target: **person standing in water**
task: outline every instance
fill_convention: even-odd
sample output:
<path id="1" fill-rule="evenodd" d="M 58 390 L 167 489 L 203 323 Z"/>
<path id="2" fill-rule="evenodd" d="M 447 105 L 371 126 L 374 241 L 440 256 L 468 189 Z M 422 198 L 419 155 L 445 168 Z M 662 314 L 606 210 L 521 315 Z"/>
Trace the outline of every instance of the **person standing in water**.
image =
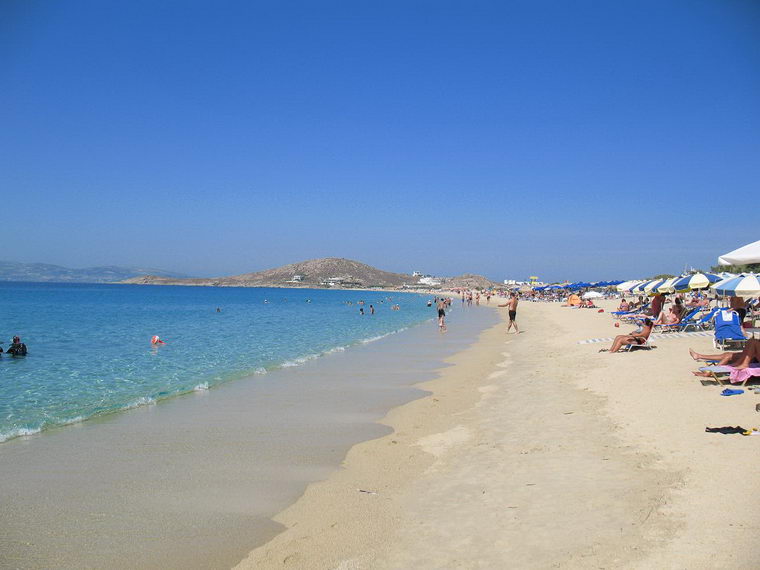
<path id="1" fill-rule="evenodd" d="M 497 305 L 500 307 L 507 307 L 509 315 L 509 321 L 507 329 L 508 334 L 512 326 L 514 326 L 516 335 L 520 332 L 516 323 L 516 313 L 518 304 L 518 300 L 516 292 L 512 292 L 508 301 L 504 304 Z"/>
<path id="2" fill-rule="evenodd" d="M 446 327 L 445 322 L 445 308 L 446 304 L 443 298 L 437 301 L 438 319 L 438 324 L 440 331 L 444 331 Z"/>

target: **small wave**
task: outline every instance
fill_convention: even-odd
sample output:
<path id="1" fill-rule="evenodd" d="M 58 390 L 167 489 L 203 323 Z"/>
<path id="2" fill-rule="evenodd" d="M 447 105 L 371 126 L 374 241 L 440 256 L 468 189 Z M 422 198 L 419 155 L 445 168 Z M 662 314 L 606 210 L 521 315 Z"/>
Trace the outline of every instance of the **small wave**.
<path id="1" fill-rule="evenodd" d="M 280 366 L 283 368 L 294 367 L 299 366 L 311 360 L 318 358 L 321 355 L 317 354 L 313 354 L 305 356 L 296 358 L 295 359 L 283 362 Z"/>
<path id="2" fill-rule="evenodd" d="M 152 405 L 156 403 L 155 399 L 151 397 L 140 397 L 132 402 L 128 403 L 121 408 L 121 410 L 126 410 L 146 406 Z"/>
<path id="3" fill-rule="evenodd" d="M 14 429 L 8 432 L 0 433 L 0 444 L 15 438 L 36 435 L 49 428 L 74 424 L 83 422 L 88 419 L 83 416 L 77 416 L 75 417 L 52 422 L 44 422 L 39 426 L 31 428 L 27 427 Z"/>
<path id="4" fill-rule="evenodd" d="M 83 416 L 78 416 L 69 419 L 65 419 L 61 421 L 56 423 L 56 425 L 70 425 L 72 424 L 84 422 L 87 418 Z"/>
<path id="5" fill-rule="evenodd" d="M 197 385 L 193 388 L 193 391 L 200 392 L 207 391 L 209 390 L 209 386 L 208 382 L 204 382 Z"/>
<path id="6" fill-rule="evenodd" d="M 380 335 L 360 340 L 361 344 L 368 344 L 387 337 L 398 333 L 403 331 L 408 330 L 408 326 L 400 329 L 393 331 Z"/>
<path id="7" fill-rule="evenodd" d="M 40 433 L 42 430 L 41 426 L 37 428 L 18 428 L 5 433 L 0 433 L 0 442 L 4 442 L 14 438 L 19 437 L 34 435 Z"/>

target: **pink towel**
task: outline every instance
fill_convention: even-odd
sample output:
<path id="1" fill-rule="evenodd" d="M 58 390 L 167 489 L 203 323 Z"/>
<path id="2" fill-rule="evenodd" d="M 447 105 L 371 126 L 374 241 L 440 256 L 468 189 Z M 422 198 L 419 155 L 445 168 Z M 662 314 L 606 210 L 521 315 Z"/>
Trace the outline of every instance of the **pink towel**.
<path id="1" fill-rule="evenodd" d="M 738 369 L 732 367 L 728 367 L 731 369 L 729 377 L 731 383 L 742 383 L 752 377 L 756 376 L 760 377 L 760 366 L 752 364 L 749 368 L 736 370 Z"/>

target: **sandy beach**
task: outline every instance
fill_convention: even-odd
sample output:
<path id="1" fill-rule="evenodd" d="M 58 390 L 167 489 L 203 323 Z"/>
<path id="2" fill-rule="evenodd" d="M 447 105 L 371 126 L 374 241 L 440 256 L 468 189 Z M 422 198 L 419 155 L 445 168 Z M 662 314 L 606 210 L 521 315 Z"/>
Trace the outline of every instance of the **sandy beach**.
<path id="1" fill-rule="evenodd" d="M 705 427 L 740 426 L 748 428 L 760 424 L 754 408 L 760 397 L 750 392 L 734 397 L 720 397 L 721 387 L 695 379 L 688 349 L 709 350 L 710 337 L 669 338 L 656 342 L 656 350 L 620 354 L 598 353 L 606 344 L 577 344 L 584 339 L 613 336 L 628 327 L 614 328 L 608 312 L 562 308 L 559 304 L 522 302 L 517 316 L 523 334 L 505 334 L 505 321 L 483 332 L 476 344 L 451 357 L 435 379 L 418 386 L 431 394 L 394 409 L 381 421 L 394 430 L 387 435 L 352 447 L 341 468 L 324 481 L 310 485 L 302 497 L 274 519 L 287 529 L 248 555 L 236 568 L 541 568 L 756 568 L 760 563 L 760 549 L 754 532 L 758 524 L 757 437 L 705 433 Z"/>

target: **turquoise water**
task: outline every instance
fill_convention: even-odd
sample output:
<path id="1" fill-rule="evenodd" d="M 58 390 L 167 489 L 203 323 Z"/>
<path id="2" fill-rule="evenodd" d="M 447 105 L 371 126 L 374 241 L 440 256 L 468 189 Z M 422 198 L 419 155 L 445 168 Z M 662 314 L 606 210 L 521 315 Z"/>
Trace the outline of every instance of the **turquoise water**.
<path id="1" fill-rule="evenodd" d="M 426 297 L 413 294 L 354 291 L 51 284 L 31 283 L 0 283 L 4 309 L 0 315 L 0 340 L 6 350 L 13 335 L 19 334 L 30 350 L 26 358 L 0 357 L 0 441 L 154 402 L 178 394 L 208 389 L 214 385 L 252 374 L 260 374 L 265 382 L 267 371 L 281 367 L 296 366 L 308 360 L 397 332 L 434 317 L 436 311 L 426 306 Z M 150 345 L 151 336 L 158 335 L 168 343 L 157 348 Z M 365 300 L 365 316 L 359 316 L 358 300 Z M 400 304 L 401 311 L 391 311 L 391 304 Z M 373 304 L 377 313 L 369 315 L 369 304 Z"/>

